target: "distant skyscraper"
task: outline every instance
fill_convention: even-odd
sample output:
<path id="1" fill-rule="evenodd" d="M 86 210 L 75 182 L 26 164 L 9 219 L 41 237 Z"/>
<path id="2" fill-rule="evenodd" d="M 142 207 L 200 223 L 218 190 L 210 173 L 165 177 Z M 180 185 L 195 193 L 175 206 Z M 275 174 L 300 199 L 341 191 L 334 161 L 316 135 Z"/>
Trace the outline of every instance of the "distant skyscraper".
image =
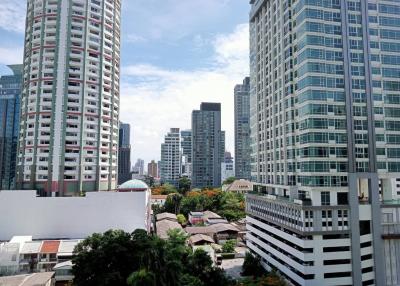
<path id="1" fill-rule="evenodd" d="M 224 159 L 224 160 L 221 165 L 221 180 L 222 182 L 226 180 L 227 178 L 234 177 L 235 175 L 235 168 L 234 161 L 232 157 L 230 152 L 225 152 Z"/>
<path id="2" fill-rule="evenodd" d="M 27 6 L 23 82 L 21 105 L 21 116 L 17 176 L 18 188 L 38 190 L 40 194 L 48 196 L 76 196 L 81 191 L 102 191 L 115 189 L 117 182 L 117 162 L 120 95 L 120 22 L 121 0 L 76 1 L 64 0 L 53 1 L 41 0 L 27 0 Z"/>
<path id="3" fill-rule="evenodd" d="M 144 175 L 144 160 L 143 160 L 139 158 L 138 158 L 133 168 L 133 171 L 137 174 L 141 176 Z"/>
<path id="4" fill-rule="evenodd" d="M 295 1 L 251 0 L 250 23 L 252 178 L 259 193 L 246 196 L 247 226 L 246 242 L 250 251 L 260 256 L 263 265 L 268 269 L 276 269 L 295 285 L 309 286 L 314 285 L 399 285 L 400 261 L 400 197 L 393 183 L 400 170 L 400 2 L 379 0 L 301 0 Z"/>
<path id="5" fill-rule="evenodd" d="M 125 182 L 131 179 L 131 155 L 130 132 L 130 124 L 120 123 L 119 134 L 119 141 L 118 164 L 118 184 L 120 185 Z"/>
<path id="6" fill-rule="evenodd" d="M 199 110 L 194 110 L 192 113 L 192 186 L 198 188 L 216 186 L 221 186 L 221 166 L 224 157 L 225 143 L 225 136 L 223 131 L 221 131 L 221 103 L 202 103 Z"/>
<path id="7" fill-rule="evenodd" d="M 23 65 L 10 65 L 9 68 L 13 71 L 13 75 L 2 76 L 0 79 L 0 189 L 6 190 L 15 189 L 16 162 L 18 140 L 19 126 L 20 102 L 22 84 L 22 73 Z"/>
<path id="8" fill-rule="evenodd" d="M 192 131 L 190 130 L 182 130 L 181 133 L 181 153 L 182 157 L 181 158 L 182 162 L 181 166 L 182 170 L 181 172 L 183 176 L 191 177 L 191 172 L 192 166 L 191 168 L 192 160 Z"/>
<path id="9" fill-rule="evenodd" d="M 250 123 L 250 78 L 246 77 L 241 85 L 236 85 L 234 91 L 235 136 L 235 176 L 240 179 L 251 179 L 251 158 Z"/>
<path id="10" fill-rule="evenodd" d="M 165 137 L 164 142 L 161 146 L 161 172 L 160 174 L 161 182 L 166 183 L 171 183 L 177 187 L 181 172 L 180 144 L 180 135 L 179 128 L 171 128 L 167 135 Z"/>
<path id="11" fill-rule="evenodd" d="M 148 162 L 148 167 L 147 172 L 148 176 L 150 176 L 154 178 L 158 178 L 158 167 L 157 163 L 153 160 L 149 163 Z"/>

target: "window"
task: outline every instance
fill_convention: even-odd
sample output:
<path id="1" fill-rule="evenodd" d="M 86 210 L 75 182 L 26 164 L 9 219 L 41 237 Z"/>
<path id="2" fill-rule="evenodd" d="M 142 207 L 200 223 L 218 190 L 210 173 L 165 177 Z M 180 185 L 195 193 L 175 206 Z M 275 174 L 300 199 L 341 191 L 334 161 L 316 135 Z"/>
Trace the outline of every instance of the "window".
<path id="1" fill-rule="evenodd" d="M 321 205 L 330 205 L 330 193 L 328 192 L 321 192 Z"/>

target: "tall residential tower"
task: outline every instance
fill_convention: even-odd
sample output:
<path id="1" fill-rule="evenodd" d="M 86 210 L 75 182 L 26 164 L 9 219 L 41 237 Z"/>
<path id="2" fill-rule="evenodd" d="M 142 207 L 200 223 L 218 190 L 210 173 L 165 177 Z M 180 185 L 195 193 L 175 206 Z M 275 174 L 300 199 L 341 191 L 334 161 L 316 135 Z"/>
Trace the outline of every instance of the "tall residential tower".
<path id="1" fill-rule="evenodd" d="M 10 65 L 9 68 L 13 71 L 13 75 L 8 75 L 0 77 L 0 190 L 6 190 L 15 189 L 16 162 L 19 128 L 20 101 L 22 82 L 22 65 Z"/>
<path id="2" fill-rule="evenodd" d="M 180 177 L 181 171 L 180 143 L 180 132 L 179 128 L 171 128 L 165 137 L 164 142 L 161 146 L 160 178 L 162 183 L 169 183 L 178 186 L 178 182 Z"/>
<path id="3" fill-rule="evenodd" d="M 399 285 L 400 210 L 399 196 L 392 187 L 391 179 L 399 177 L 400 167 L 400 2 L 379 0 L 294 0 L 252 0 L 250 18 L 251 102 L 252 174 L 259 195 L 248 195 L 246 200 L 248 230 L 247 243 L 251 251 L 258 254 L 267 268 L 276 268 L 295 285 Z M 378 191 L 380 181 L 383 191 Z"/>
<path id="4" fill-rule="evenodd" d="M 36 189 L 42 195 L 51 196 L 75 196 L 81 191 L 115 190 L 117 182 L 117 159 L 120 94 L 120 22 L 121 0 L 76 1 L 64 0 L 55 1 L 37 0 L 27 0 L 27 8 L 22 97 L 19 148 L 17 173 L 18 187 L 22 189 Z"/>
<path id="5" fill-rule="evenodd" d="M 225 143 L 225 132 L 221 130 L 221 103 L 201 103 L 200 110 L 194 110 L 192 113 L 192 187 L 198 188 L 209 187 L 221 187 L 221 165 L 224 159 Z"/>
<path id="6" fill-rule="evenodd" d="M 243 84 L 239 84 L 235 86 L 234 93 L 234 109 L 235 131 L 235 176 L 240 179 L 250 179 L 251 175 L 251 160 L 250 156 L 251 152 L 250 135 L 250 79 L 251 78 L 247 77 L 243 80 Z"/>

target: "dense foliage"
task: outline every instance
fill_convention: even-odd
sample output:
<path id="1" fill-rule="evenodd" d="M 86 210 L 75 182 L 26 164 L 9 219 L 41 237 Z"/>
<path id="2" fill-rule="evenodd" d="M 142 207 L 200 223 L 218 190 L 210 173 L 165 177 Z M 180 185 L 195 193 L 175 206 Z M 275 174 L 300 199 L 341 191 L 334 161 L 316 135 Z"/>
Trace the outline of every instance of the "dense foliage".
<path id="1" fill-rule="evenodd" d="M 237 241 L 235 240 L 229 240 L 225 242 L 222 247 L 222 252 L 225 253 L 232 253 L 234 252 Z"/>
<path id="2" fill-rule="evenodd" d="M 242 267 L 242 276 L 248 276 L 237 284 L 239 286 L 286 286 L 287 284 L 277 273 L 273 272 L 268 273 L 261 264 L 261 260 L 258 256 L 254 256 L 250 252 L 246 253 L 246 254 L 244 263 Z"/>
<path id="3" fill-rule="evenodd" d="M 223 185 L 228 185 L 233 183 L 236 179 L 235 177 L 229 177 L 223 181 Z"/>
<path id="4" fill-rule="evenodd" d="M 128 285 L 137 286 L 221 286 L 233 285 L 232 281 L 225 277 L 223 270 L 213 266 L 210 257 L 202 250 L 193 251 L 185 245 L 186 235 L 179 230 L 170 231 L 168 240 L 163 240 L 155 236 L 148 235 L 144 230 L 137 230 L 131 234 L 118 230 L 110 230 L 103 234 L 94 234 L 77 245 L 74 252 L 75 256 L 73 262 L 74 286 L 124 286 Z"/>
<path id="5" fill-rule="evenodd" d="M 182 214 L 186 216 L 186 218 L 191 211 L 202 211 L 209 210 L 215 212 L 230 221 L 236 221 L 245 217 L 245 210 L 244 197 L 243 195 L 229 192 L 223 192 L 219 189 L 206 189 L 202 190 L 194 190 L 187 192 L 183 195 L 177 192 L 170 193 L 163 208 L 158 211 L 161 212 L 163 211 L 178 214 Z"/>

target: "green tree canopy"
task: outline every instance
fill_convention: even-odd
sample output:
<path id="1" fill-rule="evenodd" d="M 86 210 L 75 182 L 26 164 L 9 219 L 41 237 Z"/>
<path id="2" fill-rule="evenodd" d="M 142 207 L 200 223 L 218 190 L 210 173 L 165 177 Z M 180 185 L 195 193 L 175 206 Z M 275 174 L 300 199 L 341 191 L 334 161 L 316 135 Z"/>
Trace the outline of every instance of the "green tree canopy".
<path id="1" fill-rule="evenodd" d="M 213 266 L 211 259 L 205 251 L 192 251 L 186 244 L 186 234 L 178 230 L 169 231 L 169 239 L 163 240 L 155 236 L 148 235 L 144 230 L 137 230 L 131 234 L 118 230 L 111 230 L 101 234 L 94 234 L 78 244 L 74 251 L 73 266 L 73 273 L 75 277 L 73 284 L 77 286 L 121 286 L 203 286 L 229 286 L 234 285 L 232 281 L 226 278 L 222 270 Z"/>
<path id="2" fill-rule="evenodd" d="M 231 184 L 237 179 L 235 177 L 229 177 L 223 181 L 223 185 L 227 184 Z"/>
<path id="3" fill-rule="evenodd" d="M 179 190 L 180 193 L 183 194 L 188 193 L 186 192 L 190 191 L 191 185 L 191 180 L 187 177 L 181 177 L 178 182 Z"/>

